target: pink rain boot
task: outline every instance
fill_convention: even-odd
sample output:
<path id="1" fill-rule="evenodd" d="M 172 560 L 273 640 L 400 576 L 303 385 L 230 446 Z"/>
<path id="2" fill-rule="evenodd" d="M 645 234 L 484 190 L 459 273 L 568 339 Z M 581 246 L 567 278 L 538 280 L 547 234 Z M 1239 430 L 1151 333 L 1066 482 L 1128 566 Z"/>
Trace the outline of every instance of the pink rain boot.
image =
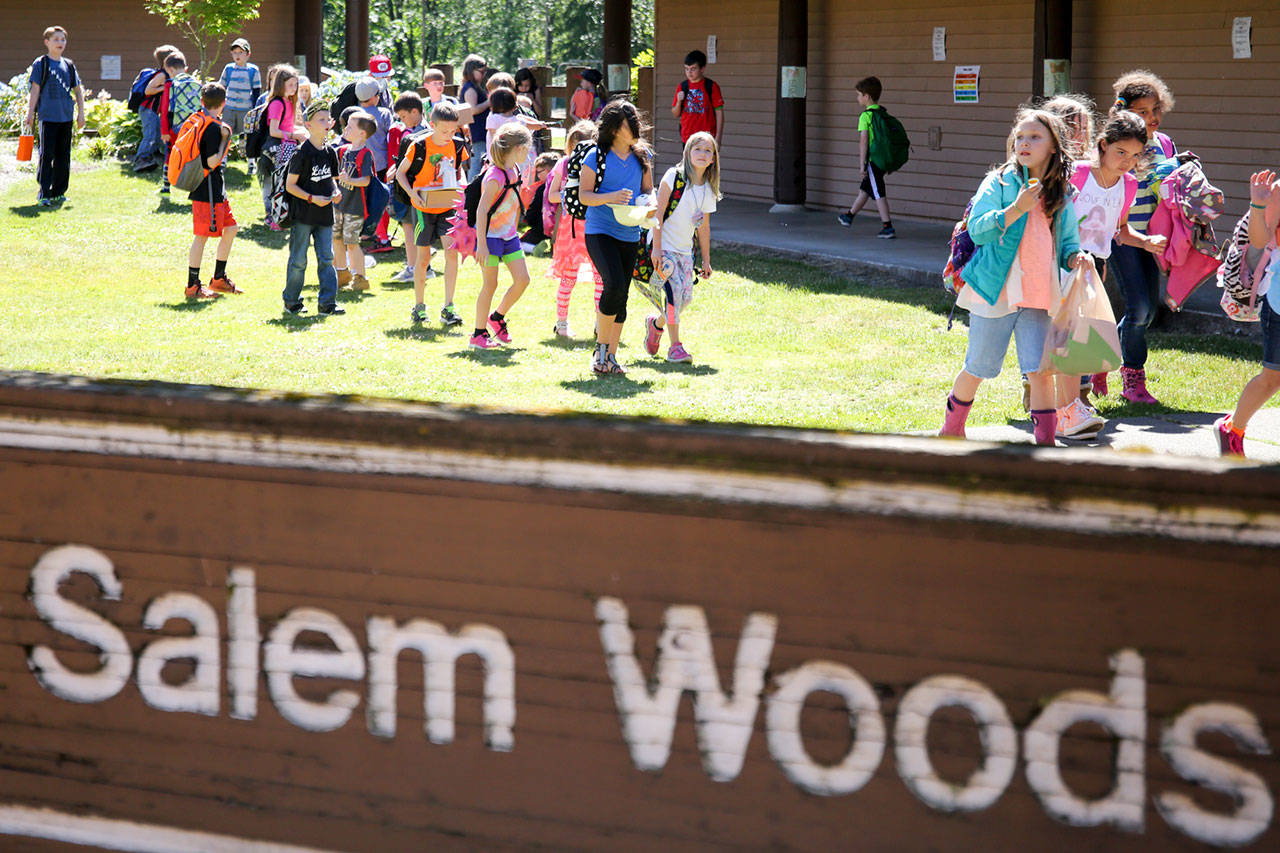
<path id="1" fill-rule="evenodd" d="M 965 438 L 965 423 L 969 414 L 973 401 L 961 402 L 953 395 L 948 395 L 944 423 L 939 433 L 940 436 L 945 436 Z"/>
<path id="2" fill-rule="evenodd" d="M 1121 371 L 1123 384 L 1121 395 L 1122 399 L 1135 403 L 1153 405 L 1158 405 L 1159 401 L 1147 391 L 1145 379 L 1145 370 L 1122 367 Z"/>
<path id="3" fill-rule="evenodd" d="M 1096 396 L 1103 397 L 1108 395 L 1108 374 L 1104 372 L 1092 374 L 1092 393 Z"/>
<path id="4" fill-rule="evenodd" d="M 1057 423 L 1057 413 L 1055 409 L 1034 410 L 1030 413 L 1033 426 L 1033 431 L 1036 445 L 1054 446 Z"/>

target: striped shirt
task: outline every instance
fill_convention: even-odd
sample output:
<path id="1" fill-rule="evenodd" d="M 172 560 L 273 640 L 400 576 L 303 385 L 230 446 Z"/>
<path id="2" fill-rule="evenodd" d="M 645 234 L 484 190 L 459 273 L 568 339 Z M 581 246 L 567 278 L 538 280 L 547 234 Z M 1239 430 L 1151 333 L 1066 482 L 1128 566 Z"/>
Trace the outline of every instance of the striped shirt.
<path id="1" fill-rule="evenodd" d="M 1144 178 L 1140 179 L 1133 203 L 1129 209 L 1127 220 L 1136 232 L 1146 235 L 1150 220 L 1159 202 L 1154 174 L 1149 174 Z M 1157 162 L 1171 156 L 1170 152 L 1176 153 L 1176 148 L 1169 137 L 1158 132 L 1147 143 L 1144 153 L 1152 158 L 1152 162 Z M 1168 145 L 1162 145 L 1162 141 Z"/>
<path id="2" fill-rule="evenodd" d="M 253 107 L 252 93 L 254 89 L 262 89 L 259 67 L 251 62 L 242 68 L 233 63 L 228 63 L 223 70 L 220 81 L 226 89 L 226 105 L 228 109 L 239 110 L 247 110 Z"/>

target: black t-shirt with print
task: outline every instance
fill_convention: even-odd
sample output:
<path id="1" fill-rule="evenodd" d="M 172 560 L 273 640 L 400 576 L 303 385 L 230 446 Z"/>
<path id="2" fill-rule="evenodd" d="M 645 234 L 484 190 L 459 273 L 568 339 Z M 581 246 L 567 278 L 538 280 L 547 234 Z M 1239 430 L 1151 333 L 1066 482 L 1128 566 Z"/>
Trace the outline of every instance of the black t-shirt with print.
<path id="1" fill-rule="evenodd" d="M 339 171 L 338 157 L 335 149 L 328 145 L 318 148 L 308 140 L 303 142 L 289 162 L 288 174 L 298 176 L 297 186 L 304 193 L 325 198 L 331 198 L 335 187 L 335 177 Z M 332 226 L 334 221 L 333 204 L 322 206 L 309 203 L 304 198 L 291 197 L 293 220 L 298 223 L 321 226 Z"/>
<path id="2" fill-rule="evenodd" d="M 223 164 L 221 162 L 189 195 L 189 200 L 214 204 L 228 200 L 225 193 Z M 222 153 L 224 142 L 223 132 L 225 127 L 220 121 L 214 120 L 206 127 L 200 138 L 199 149 L 201 161 L 206 167 L 210 158 Z M 228 130 L 226 141 L 230 139 Z"/>

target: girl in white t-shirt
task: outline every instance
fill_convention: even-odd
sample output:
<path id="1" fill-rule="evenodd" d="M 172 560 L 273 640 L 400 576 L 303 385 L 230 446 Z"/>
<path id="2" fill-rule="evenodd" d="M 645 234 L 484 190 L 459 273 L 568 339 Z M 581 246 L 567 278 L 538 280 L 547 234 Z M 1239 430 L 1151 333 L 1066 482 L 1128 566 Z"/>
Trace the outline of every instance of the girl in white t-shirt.
<path id="1" fill-rule="evenodd" d="M 1127 222 L 1128 211 L 1136 195 L 1138 180 L 1131 172 L 1140 162 L 1147 140 L 1146 124 L 1139 116 L 1123 111 L 1112 114 L 1104 126 L 1091 157 L 1087 160 L 1076 164 L 1071 180 L 1076 192 L 1072 203 L 1079 225 L 1081 250 L 1090 253 L 1094 258 L 1100 279 L 1106 280 L 1106 259 L 1111 255 L 1113 239 L 1123 244 L 1142 245 L 1146 238 L 1134 231 Z M 1095 435 L 1106 422 L 1084 400 L 1083 377 L 1079 398 L 1067 382 L 1059 382 L 1057 398 L 1059 434 L 1067 438 Z"/>
<path id="2" fill-rule="evenodd" d="M 717 201 L 720 197 L 718 147 L 713 136 L 705 132 L 692 134 L 686 143 L 682 165 L 668 170 L 662 179 L 657 200 L 658 223 L 653 232 L 652 256 L 655 273 L 662 281 L 665 294 L 664 316 L 652 315 L 646 321 L 645 349 L 651 355 L 657 354 L 663 332 L 668 330 L 670 343 L 667 360 L 673 362 L 691 362 L 692 358 L 680 340 L 679 324 L 680 312 L 693 298 L 693 239 L 696 231 L 700 250 L 701 263 L 698 273 L 702 279 L 710 278 L 712 271 L 709 260 L 710 238 L 709 214 L 715 212 Z M 677 203 L 669 216 L 665 215 L 678 178 L 684 185 Z"/>

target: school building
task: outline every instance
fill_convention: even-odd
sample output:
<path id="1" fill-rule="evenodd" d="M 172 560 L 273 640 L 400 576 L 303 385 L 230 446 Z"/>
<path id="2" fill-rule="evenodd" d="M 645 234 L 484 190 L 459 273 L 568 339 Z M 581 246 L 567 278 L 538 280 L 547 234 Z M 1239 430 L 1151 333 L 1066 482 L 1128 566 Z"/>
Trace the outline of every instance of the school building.
<path id="1" fill-rule="evenodd" d="M 961 4 L 930 0 L 731 0 L 656 0 L 655 118 L 660 159 L 669 164 L 678 156 L 679 136 L 670 108 L 686 52 L 714 44 L 716 59 L 706 73 L 724 88 L 724 190 L 731 197 L 780 202 L 774 174 L 786 179 L 802 167 L 801 196 L 807 206 L 835 209 L 849 205 L 858 185 L 856 80 L 874 74 L 884 83 L 883 104 L 904 123 L 914 145 L 910 163 L 886 181 L 894 215 L 944 220 L 957 218 L 986 170 L 1002 158 L 1015 108 L 1039 90 L 1035 78 L 1044 58 L 1070 60 L 1069 90 L 1089 94 L 1103 113 L 1112 101 L 1110 84 L 1123 71 L 1146 66 L 1171 86 L 1177 103 L 1162 127 L 1180 147 L 1200 155 L 1209 178 L 1226 193 L 1233 216 L 1246 208 L 1248 175 L 1259 168 L 1280 166 L 1280 114 L 1275 101 L 1280 77 L 1280 5 L 1256 0 L 1169 0 L 1157 5 L 1099 0 L 995 0 Z M 779 66 L 803 67 L 807 81 L 801 125 L 778 113 Z M 956 102 L 956 67 L 979 66 L 977 102 Z M 1233 58 L 1233 27 L 1240 16 L 1252 18 L 1244 40 L 1251 58 Z M 945 28 L 940 59 L 934 56 L 935 28 Z M 794 100 L 783 112 L 795 113 Z"/>
<path id="2" fill-rule="evenodd" d="M 42 33 L 47 26 L 59 25 L 69 30 L 67 56 L 75 62 L 88 94 L 104 89 L 116 98 L 125 97 L 138 70 L 154 64 L 153 51 L 158 44 L 171 43 L 179 47 L 193 67 L 199 60 L 199 51 L 162 18 L 147 12 L 141 0 L 115 3 L 110 0 L 45 0 L 34 9 L 25 0 L 0 0 L 0 78 L 6 81 L 23 72 L 29 63 L 44 52 Z M 244 22 L 243 28 L 223 39 L 217 61 L 223 64 L 230 61 L 229 44 L 242 35 L 252 43 L 252 60 L 265 70 L 267 64 L 304 58 L 307 69 L 319 69 L 322 0 L 261 0 L 258 18 Z M 216 75 L 222 65 L 215 69 L 206 69 Z"/>

